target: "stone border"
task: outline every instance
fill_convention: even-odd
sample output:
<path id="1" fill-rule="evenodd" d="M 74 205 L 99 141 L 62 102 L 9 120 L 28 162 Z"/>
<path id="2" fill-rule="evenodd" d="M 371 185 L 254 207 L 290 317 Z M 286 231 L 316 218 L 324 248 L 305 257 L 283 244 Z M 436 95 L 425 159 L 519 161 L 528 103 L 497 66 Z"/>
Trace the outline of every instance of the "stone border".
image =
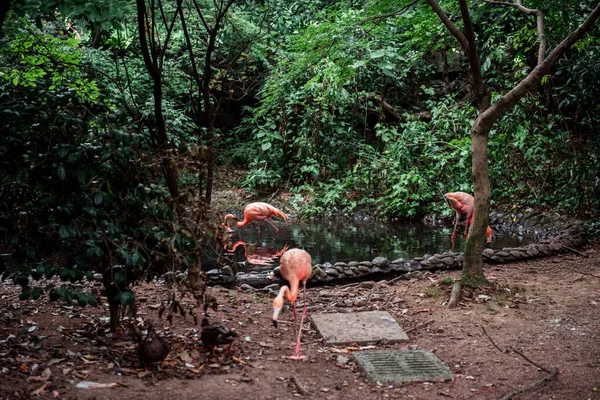
<path id="1" fill-rule="evenodd" d="M 490 224 L 495 230 L 505 233 L 522 233 L 533 234 L 539 238 L 538 242 L 524 246 L 497 250 L 486 248 L 483 253 L 484 262 L 490 264 L 499 264 L 555 255 L 561 253 L 574 251 L 585 244 L 583 221 L 527 209 L 523 212 L 515 213 L 490 213 Z M 462 268 L 464 257 L 463 253 L 446 252 L 441 254 L 426 255 L 409 260 L 401 258 L 391 261 L 383 257 L 377 257 L 370 261 L 355 261 L 317 264 L 313 266 L 313 274 L 308 282 L 313 285 L 324 284 L 336 281 L 351 281 L 380 278 L 390 274 L 398 275 L 418 271 L 456 270 Z M 234 273 L 231 267 L 227 266 L 221 269 L 214 269 L 207 272 L 208 284 L 233 284 L 258 288 L 274 288 L 283 282 L 279 274 L 279 267 L 274 269 L 275 278 L 269 273 Z"/>

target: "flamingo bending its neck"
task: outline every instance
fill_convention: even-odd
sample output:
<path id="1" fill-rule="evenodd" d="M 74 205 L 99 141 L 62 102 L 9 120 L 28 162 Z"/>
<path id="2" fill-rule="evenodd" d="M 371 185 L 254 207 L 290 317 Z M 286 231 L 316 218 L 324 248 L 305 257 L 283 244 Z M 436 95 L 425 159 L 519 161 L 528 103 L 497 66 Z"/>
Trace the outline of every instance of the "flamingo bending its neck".
<path id="1" fill-rule="evenodd" d="M 456 213 L 456 217 L 452 237 L 452 251 L 454 251 L 454 246 L 457 226 L 460 215 L 466 215 L 467 217 L 464 233 L 465 237 L 472 224 L 474 209 L 474 197 L 468 193 L 462 192 L 452 192 L 444 194 L 444 196 L 448 201 L 450 206 Z M 491 243 L 493 231 L 489 225 L 486 230 L 487 242 Z"/>
<path id="2" fill-rule="evenodd" d="M 271 225 L 278 233 L 279 229 L 268 221 L 269 218 L 277 216 L 282 217 L 286 222 L 290 218 L 283 212 L 270 204 L 262 202 L 255 202 L 247 205 L 244 210 L 244 219 L 240 222 L 232 213 L 225 216 L 223 225 L 229 227 L 228 219 L 234 219 L 237 226 L 244 226 L 254 221 L 263 221 Z"/>
<path id="3" fill-rule="evenodd" d="M 273 302 L 273 323 L 276 328 L 278 317 L 283 307 L 284 300 L 292 303 L 294 316 L 295 330 L 296 330 L 297 313 L 296 306 L 296 300 L 298 296 L 300 281 L 303 286 L 303 310 L 297 334 L 295 351 L 294 355 L 290 356 L 291 359 L 301 359 L 306 358 L 300 354 L 300 345 L 303 322 L 307 313 L 306 292 L 306 281 L 310 278 L 312 271 L 311 258 L 310 254 L 303 250 L 299 249 L 290 249 L 281 256 L 280 263 L 280 268 L 282 277 L 289 282 L 289 286 L 283 285 Z"/>

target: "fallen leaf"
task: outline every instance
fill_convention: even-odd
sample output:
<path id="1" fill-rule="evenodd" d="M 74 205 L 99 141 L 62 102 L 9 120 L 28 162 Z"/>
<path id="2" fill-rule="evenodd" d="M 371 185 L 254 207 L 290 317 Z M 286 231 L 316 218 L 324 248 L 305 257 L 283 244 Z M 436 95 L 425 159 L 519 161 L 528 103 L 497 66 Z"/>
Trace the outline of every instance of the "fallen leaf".
<path id="1" fill-rule="evenodd" d="M 150 375 L 150 371 L 146 370 L 144 371 L 139 372 L 137 376 L 140 378 L 142 378 L 148 375 L 149 373 Z"/>
<path id="2" fill-rule="evenodd" d="M 51 366 L 55 364 L 57 364 L 65 360 L 65 358 L 60 358 L 56 359 L 51 359 L 48 363 L 48 364 L 46 365 Z"/>
<path id="3" fill-rule="evenodd" d="M 192 372 L 197 373 L 201 373 L 204 368 L 206 364 L 204 364 L 198 368 L 190 368 L 188 367 L 187 369 Z"/>
<path id="4" fill-rule="evenodd" d="M 49 382 L 45 382 L 44 384 L 37 389 L 30 393 L 30 395 L 39 395 L 45 392 L 46 387 L 51 383 Z"/>
<path id="5" fill-rule="evenodd" d="M 181 360 L 185 362 L 189 362 L 193 361 L 193 359 L 187 351 L 183 351 L 178 355 Z"/>

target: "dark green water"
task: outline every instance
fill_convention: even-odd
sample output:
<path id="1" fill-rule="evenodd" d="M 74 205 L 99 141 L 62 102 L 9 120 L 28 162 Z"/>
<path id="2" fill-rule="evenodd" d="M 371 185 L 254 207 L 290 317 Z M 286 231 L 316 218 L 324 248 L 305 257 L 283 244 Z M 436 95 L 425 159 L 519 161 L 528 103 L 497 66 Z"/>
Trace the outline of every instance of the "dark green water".
<path id="1" fill-rule="evenodd" d="M 218 258 L 222 261 L 230 260 L 245 263 L 248 270 L 271 269 L 279 264 L 278 258 L 285 248 L 302 248 L 310 253 L 314 264 L 318 263 L 343 261 L 345 262 L 371 260 L 375 257 L 382 256 L 392 260 L 399 258 L 410 259 L 427 254 L 443 253 L 451 250 L 451 241 L 452 227 L 435 227 L 421 223 L 360 222 L 336 221 L 291 221 L 287 223 L 275 220 L 271 222 L 279 228 L 279 233 L 265 223 L 252 223 L 244 227 L 236 227 L 232 233 L 232 244 L 241 240 L 247 245 L 239 244 L 233 253 L 225 251 L 221 254 L 205 254 L 208 259 L 204 266 L 215 265 Z M 494 249 L 520 246 L 533 242 L 534 237 L 519 237 L 515 235 L 503 235 L 495 232 L 494 240 L 488 246 Z M 455 249 L 456 253 L 464 251 L 464 238 L 459 224 Z M 257 232 L 260 224 L 260 236 Z"/>

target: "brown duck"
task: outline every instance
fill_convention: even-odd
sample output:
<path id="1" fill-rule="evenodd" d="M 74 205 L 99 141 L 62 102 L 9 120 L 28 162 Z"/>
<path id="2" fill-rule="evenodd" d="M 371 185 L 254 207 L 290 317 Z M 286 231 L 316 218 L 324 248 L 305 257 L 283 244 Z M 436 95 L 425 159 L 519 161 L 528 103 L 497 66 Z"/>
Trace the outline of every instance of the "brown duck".
<path id="1" fill-rule="evenodd" d="M 169 354 L 170 348 L 166 341 L 155 333 L 152 325 L 148 325 L 147 336 L 140 344 L 138 348 L 138 352 L 139 360 L 144 364 L 149 364 L 162 362 Z"/>
<path id="2" fill-rule="evenodd" d="M 229 345 L 225 353 L 229 353 L 233 342 L 238 336 L 236 332 L 230 329 L 225 325 L 221 323 L 210 324 L 207 318 L 204 318 L 201 323 L 202 329 L 200 338 L 205 346 L 211 349 L 213 356 L 216 356 L 215 351 L 215 347 L 219 345 Z"/>

